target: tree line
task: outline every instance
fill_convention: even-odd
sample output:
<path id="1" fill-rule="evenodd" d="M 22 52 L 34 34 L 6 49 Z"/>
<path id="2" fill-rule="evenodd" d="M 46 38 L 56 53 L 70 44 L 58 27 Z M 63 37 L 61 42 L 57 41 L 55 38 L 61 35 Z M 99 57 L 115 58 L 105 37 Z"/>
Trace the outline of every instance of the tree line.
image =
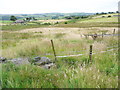
<path id="1" fill-rule="evenodd" d="M 35 17 L 28 17 L 22 20 L 24 20 L 24 21 L 37 20 Z M 11 21 L 16 21 L 17 19 L 13 14 L 10 18 Z"/>

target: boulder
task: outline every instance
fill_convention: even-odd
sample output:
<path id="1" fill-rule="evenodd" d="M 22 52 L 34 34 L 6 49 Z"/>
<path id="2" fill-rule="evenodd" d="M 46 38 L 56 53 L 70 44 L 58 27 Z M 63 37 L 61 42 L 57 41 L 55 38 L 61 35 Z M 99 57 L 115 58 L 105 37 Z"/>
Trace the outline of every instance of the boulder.
<path id="1" fill-rule="evenodd" d="M 38 57 L 35 57 L 31 59 L 29 59 L 29 62 L 33 64 L 36 62 L 37 62 L 42 59 L 40 58 L 42 57 L 36 56 Z"/>
<path id="2" fill-rule="evenodd" d="M 42 65 L 41 67 L 46 69 L 50 69 L 52 67 L 56 65 L 54 63 L 50 63 L 48 64 Z"/>
<path id="3" fill-rule="evenodd" d="M 46 69 L 50 69 L 51 67 L 55 66 L 55 64 L 51 62 L 51 60 L 47 57 L 38 57 L 40 56 L 36 57 L 32 60 L 32 63 L 35 65 L 37 65 L 41 67 Z"/>
<path id="4" fill-rule="evenodd" d="M 26 58 L 17 58 L 11 59 L 7 59 L 3 57 L 0 57 L 0 63 L 5 62 L 6 63 L 7 62 L 11 62 L 16 65 L 24 65 L 33 63 L 33 64 L 41 67 L 46 69 L 50 69 L 52 67 L 56 65 L 52 62 L 51 61 L 48 57 L 38 57 L 40 56 L 33 58 L 34 59 Z"/>
<path id="5" fill-rule="evenodd" d="M 18 58 L 9 60 L 8 61 L 13 63 L 17 65 L 30 64 L 30 63 L 28 58 Z"/>
<path id="6" fill-rule="evenodd" d="M 51 63 L 51 60 L 47 57 L 40 57 L 42 58 L 38 61 L 33 63 L 36 65 L 43 65 Z"/>
<path id="7" fill-rule="evenodd" d="M 3 57 L 0 57 L 0 63 L 5 62 L 6 62 L 7 58 Z"/>
<path id="8" fill-rule="evenodd" d="M 35 57 L 34 60 L 36 62 L 42 59 L 40 58 L 42 57 L 37 56 L 39 57 Z"/>

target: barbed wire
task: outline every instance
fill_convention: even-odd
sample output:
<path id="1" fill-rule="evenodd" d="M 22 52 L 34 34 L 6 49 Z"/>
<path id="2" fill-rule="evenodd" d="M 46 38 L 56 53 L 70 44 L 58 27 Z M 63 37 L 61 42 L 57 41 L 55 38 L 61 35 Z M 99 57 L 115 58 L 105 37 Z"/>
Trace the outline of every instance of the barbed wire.
<path id="1" fill-rule="evenodd" d="M 96 36 L 120 36 L 120 34 L 99 34 Z M 94 36 L 96 34 L 89 34 L 86 36 Z"/>
<path id="2" fill-rule="evenodd" d="M 62 53 L 63 53 L 70 52 L 68 53 L 75 52 L 83 52 L 87 50 L 81 50 L 79 51 L 62 51 Z M 118 48 L 118 44 L 117 46 L 115 45 L 116 46 L 107 47 L 108 49 L 111 48 Z"/>
<path id="3" fill-rule="evenodd" d="M 74 55 L 69 55 L 59 56 L 55 56 L 59 58 L 64 57 L 71 57 L 78 56 L 82 56 L 86 54 L 78 54 Z M 115 49 L 111 49 L 106 51 L 96 52 L 98 53 L 93 53 L 91 54 L 103 53 L 110 51 L 117 50 L 119 48 Z"/>
<path id="4" fill-rule="evenodd" d="M 94 53 L 95 52 L 92 53 L 93 55 L 99 53 L 104 53 L 110 51 L 117 50 L 118 49 L 118 45 L 117 46 L 115 45 L 116 46 L 107 47 L 108 49 L 111 48 L 117 48 L 117 49 L 112 49 L 104 51 L 102 51 Z M 86 54 L 81 54 L 83 53 L 79 54 L 69 55 L 62 55 L 64 56 L 60 55 L 55 56 L 59 58 L 62 57 L 70 57 L 79 56 L 88 55 Z M 82 52 L 87 50 L 82 50 L 80 51 L 65 51 L 61 52 L 63 53 L 70 52 L 68 53 L 75 52 Z M 41 55 L 49 56 L 50 54 L 50 56 L 55 54 L 50 53 L 46 53 Z"/>

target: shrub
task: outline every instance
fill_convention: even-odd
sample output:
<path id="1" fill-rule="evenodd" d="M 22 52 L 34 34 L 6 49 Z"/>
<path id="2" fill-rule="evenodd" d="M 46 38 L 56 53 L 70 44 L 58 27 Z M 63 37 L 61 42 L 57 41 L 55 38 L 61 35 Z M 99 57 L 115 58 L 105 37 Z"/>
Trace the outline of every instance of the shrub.
<path id="1" fill-rule="evenodd" d="M 111 17 L 111 15 L 107 16 L 110 17 Z"/>
<path id="2" fill-rule="evenodd" d="M 51 25 L 51 23 L 45 23 L 42 25 Z"/>
<path id="3" fill-rule="evenodd" d="M 68 24 L 66 21 L 64 24 Z"/>

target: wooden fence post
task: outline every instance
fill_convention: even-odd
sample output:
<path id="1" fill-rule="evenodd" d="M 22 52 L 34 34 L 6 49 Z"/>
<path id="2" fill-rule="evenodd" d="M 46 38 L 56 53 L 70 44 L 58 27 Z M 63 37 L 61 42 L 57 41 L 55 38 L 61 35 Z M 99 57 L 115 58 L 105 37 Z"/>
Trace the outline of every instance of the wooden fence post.
<path id="1" fill-rule="evenodd" d="M 90 45 L 90 49 L 89 56 L 89 62 L 92 62 L 92 45 Z"/>
<path id="2" fill-rule="evenodd" d="M 115 30 L 114 28 L 113 34 L 115 34 Z"/>
<path id="3" fill-rule="evenodd" d="M 85 36 L 86 40 L 88 37 L 86 34 Z"/>
<path id="4" fill-rule="evenodd" d="M 54 53 L 55 61 L 57 61 L 56 54 L 54 47 L 53 40 L 51 40 L 52 48 Z"/>
<path id="5" fill-rule="evenodd" d="M 104 35 L 102 31 L 102 39 Z"/>

